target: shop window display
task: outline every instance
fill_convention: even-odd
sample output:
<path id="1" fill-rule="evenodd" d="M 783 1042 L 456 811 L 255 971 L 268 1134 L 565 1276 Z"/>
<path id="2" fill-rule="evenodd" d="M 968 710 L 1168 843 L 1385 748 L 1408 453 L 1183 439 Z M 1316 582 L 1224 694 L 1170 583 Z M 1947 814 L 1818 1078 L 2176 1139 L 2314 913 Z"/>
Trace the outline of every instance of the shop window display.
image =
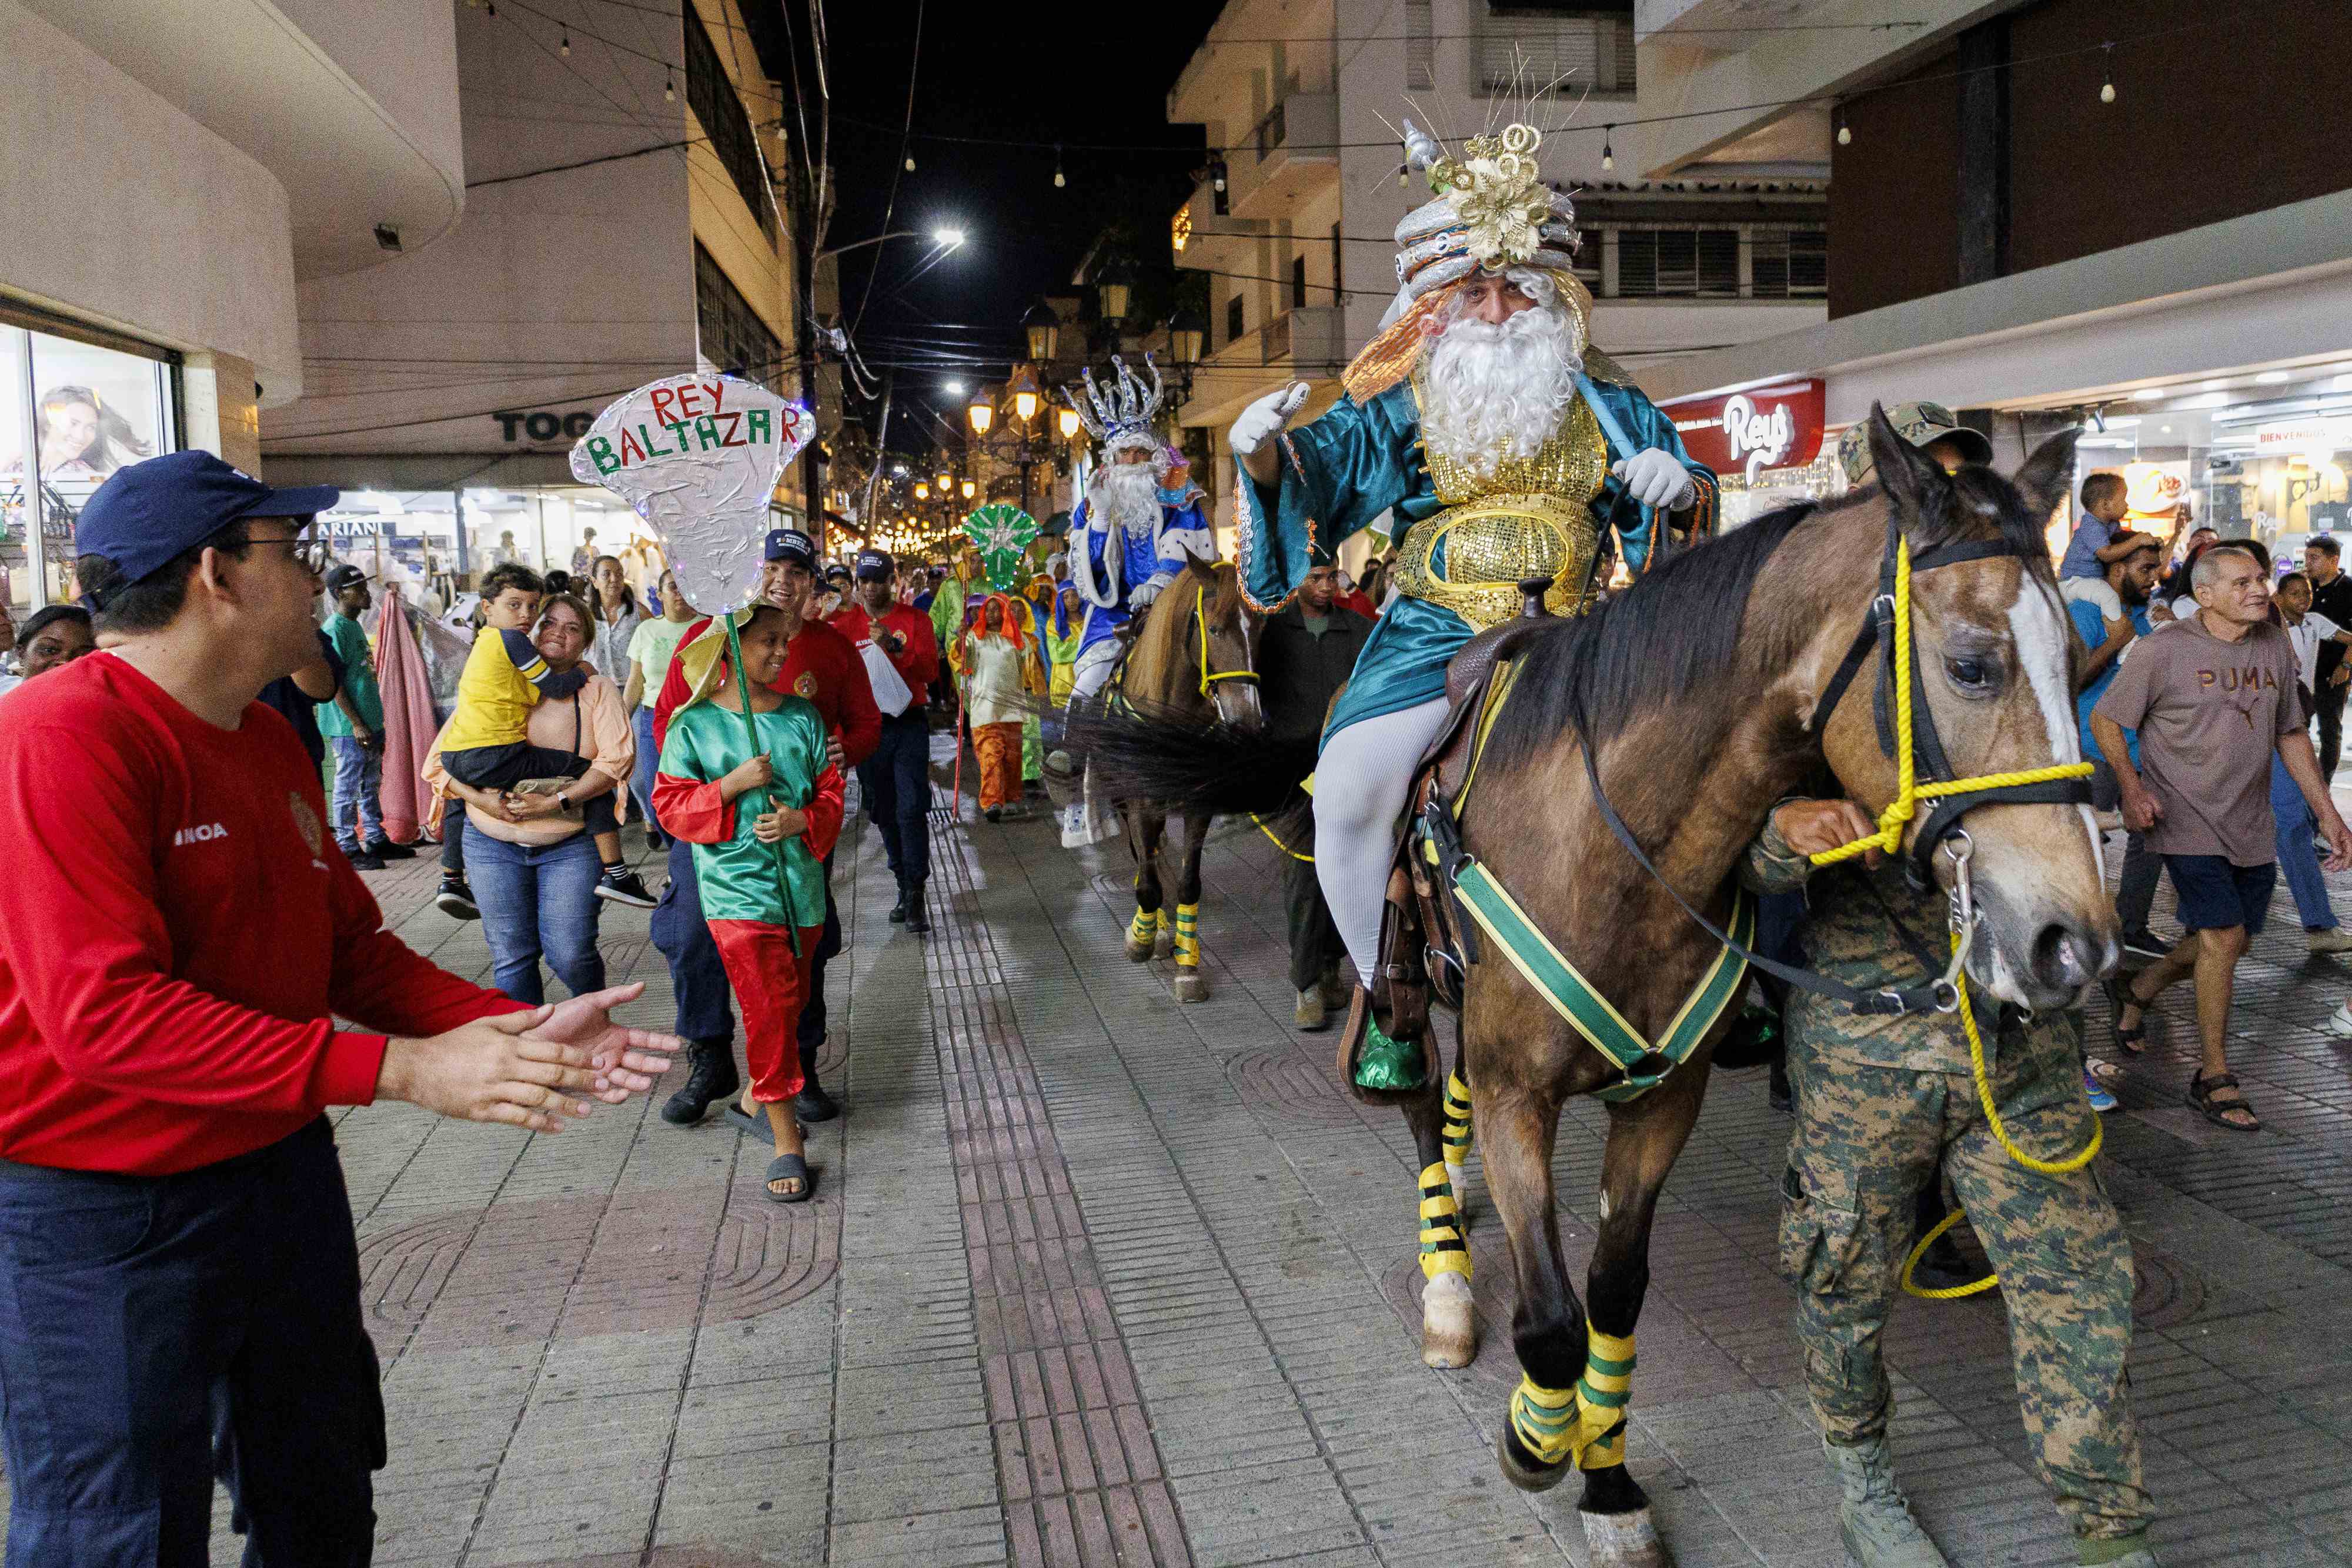
<path id="1" fill-rule="evenodd" d="M 15 617 L 44 603 L 68 601 L 77 592 L 71 574 L 76 518 L 98 486 L 121 466 L 176 447 L 173 369 L 164 361 L 30 329 L 0 326 L 0 599 Z"/>

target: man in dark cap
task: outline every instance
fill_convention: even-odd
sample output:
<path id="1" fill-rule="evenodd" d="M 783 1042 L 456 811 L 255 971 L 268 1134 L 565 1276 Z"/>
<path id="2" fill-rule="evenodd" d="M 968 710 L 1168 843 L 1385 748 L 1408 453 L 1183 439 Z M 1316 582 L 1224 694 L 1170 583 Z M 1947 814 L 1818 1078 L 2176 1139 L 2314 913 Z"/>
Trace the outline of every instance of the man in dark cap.
<path id="1" fill-rule="evenodd" d="M 384 1462 L 383 1415 L 350 1209 L 326 1108 L 397 1098 L 448 1116 L 543 1130 L 649 1087 L 671 1040 L 611 1024 L 606 1010 L 638 995 L 634 985 L 530 1009 L 441 971 L 391 936 L 359 875 L 328 841 L 320 778 L 288 726 L 254 694 L 318 655 L 311 617 L 325 557 L 311 517 L 338 498 L 331 486 L 274 490 L 202 451 L 132 464 L 100 486 L 78 522 L 75 570 L 106 648 L 14 695 L 0 738 L 0 843 L 16 895 L 0 907 L 0 1339 L 11 1561 L 107 1568 L 205 1562 L 216 1460 L 258 1563 L 364 1563 L 372 1549 L 372 1469 Z"/>
<path id="2" fill-rule="evenodd" d="M 870 646 L 906 686 L 907 699 L 894 706 L 884 703 L 880 738 L 872 757 L 857 769 L 863 807 L 882 837 L 888 865 L 898 884 L 899 901 L 888 918 L 920 935 L 930 929 L 924 905 L 928 875 L 929 733 L 924 696 L 940 667 L 935 630 L 928 615 L 896 601 L 893 589 L 894 563 L 889 554 L 869 548 L 856 556 L 856 603 L 835 614 L 832 623 L 863 649 Z"/>

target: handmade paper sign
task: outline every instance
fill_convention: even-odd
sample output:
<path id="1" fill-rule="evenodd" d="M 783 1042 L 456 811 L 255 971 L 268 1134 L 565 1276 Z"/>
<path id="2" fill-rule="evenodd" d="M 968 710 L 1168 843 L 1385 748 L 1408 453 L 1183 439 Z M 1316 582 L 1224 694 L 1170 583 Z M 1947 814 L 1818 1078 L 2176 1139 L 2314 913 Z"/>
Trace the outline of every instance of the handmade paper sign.
<path id="1" fill-rule="evenodd" d="M 773 493 L 786 465 L 816 434 L 808 410 L 746 380 L 731 376 L 691 374 L 667 378 L 636 389 L 604 409 L 572 450 L 569 467 L 578 480 L 614 490 L 656 534 L 688 601 L 705 614 L 720 615 L 751 601 L 760 582 Z"/>

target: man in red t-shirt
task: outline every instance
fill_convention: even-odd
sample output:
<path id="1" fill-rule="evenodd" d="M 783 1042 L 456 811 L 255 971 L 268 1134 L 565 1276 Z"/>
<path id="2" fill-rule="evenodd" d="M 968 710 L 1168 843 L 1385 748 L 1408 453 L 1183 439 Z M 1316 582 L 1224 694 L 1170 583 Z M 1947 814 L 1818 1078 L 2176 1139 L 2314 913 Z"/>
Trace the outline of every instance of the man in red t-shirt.
<path id="1" fill-rule="evenodd" d="M 605 1010 L 639 994 L 636 985 L 530 1009 L 441 971 L 391 936 L 359 875 L 330 842 L 320 777 L 289 724 L 254 694 L 317 656 L 312 617 L 327 553 L 308 531 L 338 493 L 325 486 L 275 491 L 205 453 L 184 451 L 127 466 L 100 487 L 78 520 L 76 572 L 107 648 L 16 694 L 0 734 L 0 856 L 10 868 L 12 897 L 0 903 L 0 1350 L 12 1561 L 94 1567 L 205 1561 L 215 1448 L 258 1562 L 364 1563 L 373 1544 L 372 1469 L 383 1463 L 385 1437 L 376 1359 L 365 1327 L 352 1219 L 326 1108 L 401 1099 L 447 1116 L 556 1131 L 563 1120 L 651 1086 L 672 1040 L 612 1025 Z"/>
<path id="2" fill-rule="evenodd" d="M 856 643 L 879 649 L 912 695 L 902 708 L 882 716 L 879 744 L 858 775 L 863 807 L 883 839 L 887 863 L 898 884 L 899 900 L 888 917 L 919 934 L 929 931 L 924 892 L 928 877 L 928 814 L 930 794 L 926 694 L 940 665 L 936 633 L 928 615 L 897 601 L 893 592 L 894 562 L 888 554 L 870 548 L 857 554 L 856 565 L 856 603 L 833 616 L 830 622 Z"/>
<path id="3" fill-rule="evenodd" d="M 835 767 L 855 768 L 875 750 L 881 721 L 860 656 L 845 636 L 806 615 L 814 593 L 817 559 L 813 540 L 798 529 L 778 528 L 768 535 L 761 597 L 784 612 L 789 626 L 786 661 L 774 686 L 814 704 L 828 725 L 830 758 Z M 652 919 L 652 937 L 671 967 L 677 1003 L 677 1030 L 694 1052 L 688 1081 L 662 1107 L 663 1119 L 681 1126 L 699 1122 L 716 1099 L 739 1092 L 742 1082 L 734 1061 L 730 990 L 701 909 L 690 846 L 673 841 L 669 856 L 669 883 Z M 793 1104 L 803 1122 L 823 1122 L 839 1114 L 839 1106 L 816 1080 L 816 1057 L 825 1039 L 827 1018 L 823 984 L 824 965 L 840 948 L 840 919 L 830 891 L 828 857 L 827 909 L 797 1032 L 804 1085 Z M 657 695 L 654 724 L 656 747 L 665 743 L 670 715 L 690 695 L 682 664 L 674 656 Z M 677 646 L 682 650 L 713 629 L 707 617 L 690 626 Z"/>

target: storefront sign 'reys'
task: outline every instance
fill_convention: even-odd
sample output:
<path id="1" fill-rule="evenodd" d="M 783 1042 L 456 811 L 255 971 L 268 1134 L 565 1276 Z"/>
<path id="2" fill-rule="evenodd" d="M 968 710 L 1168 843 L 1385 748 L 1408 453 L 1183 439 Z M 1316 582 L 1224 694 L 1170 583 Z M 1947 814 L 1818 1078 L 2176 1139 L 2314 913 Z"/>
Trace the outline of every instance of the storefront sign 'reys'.
<path id="1" fill-rule="evenodd" d="M 1798 466 L 1811 461 L 1821 450 L 1824 410 L 1823 383 L 1817 378 L 1806 378 L 1724 396 L 1711 396 L 1671 402 L 1664 405 L 1691 455 L 1723 476 L 1742 475 L 1752 482 L 1763 469 Z"/>
<path id="2" fill-rule="evenodd" d="M 621 496 L 656 533 L 688 601 L 708 613 L 723 613 L 750 602 L 760 580 L 774 490 L 786 465 L 814 435 L 814 422 L 808 411 L 751 382 L 729 376 L 684 375 L 644 385 L 604 409 L 572 449 L 569 467 L 581 483 L 601 485 Z"/>

